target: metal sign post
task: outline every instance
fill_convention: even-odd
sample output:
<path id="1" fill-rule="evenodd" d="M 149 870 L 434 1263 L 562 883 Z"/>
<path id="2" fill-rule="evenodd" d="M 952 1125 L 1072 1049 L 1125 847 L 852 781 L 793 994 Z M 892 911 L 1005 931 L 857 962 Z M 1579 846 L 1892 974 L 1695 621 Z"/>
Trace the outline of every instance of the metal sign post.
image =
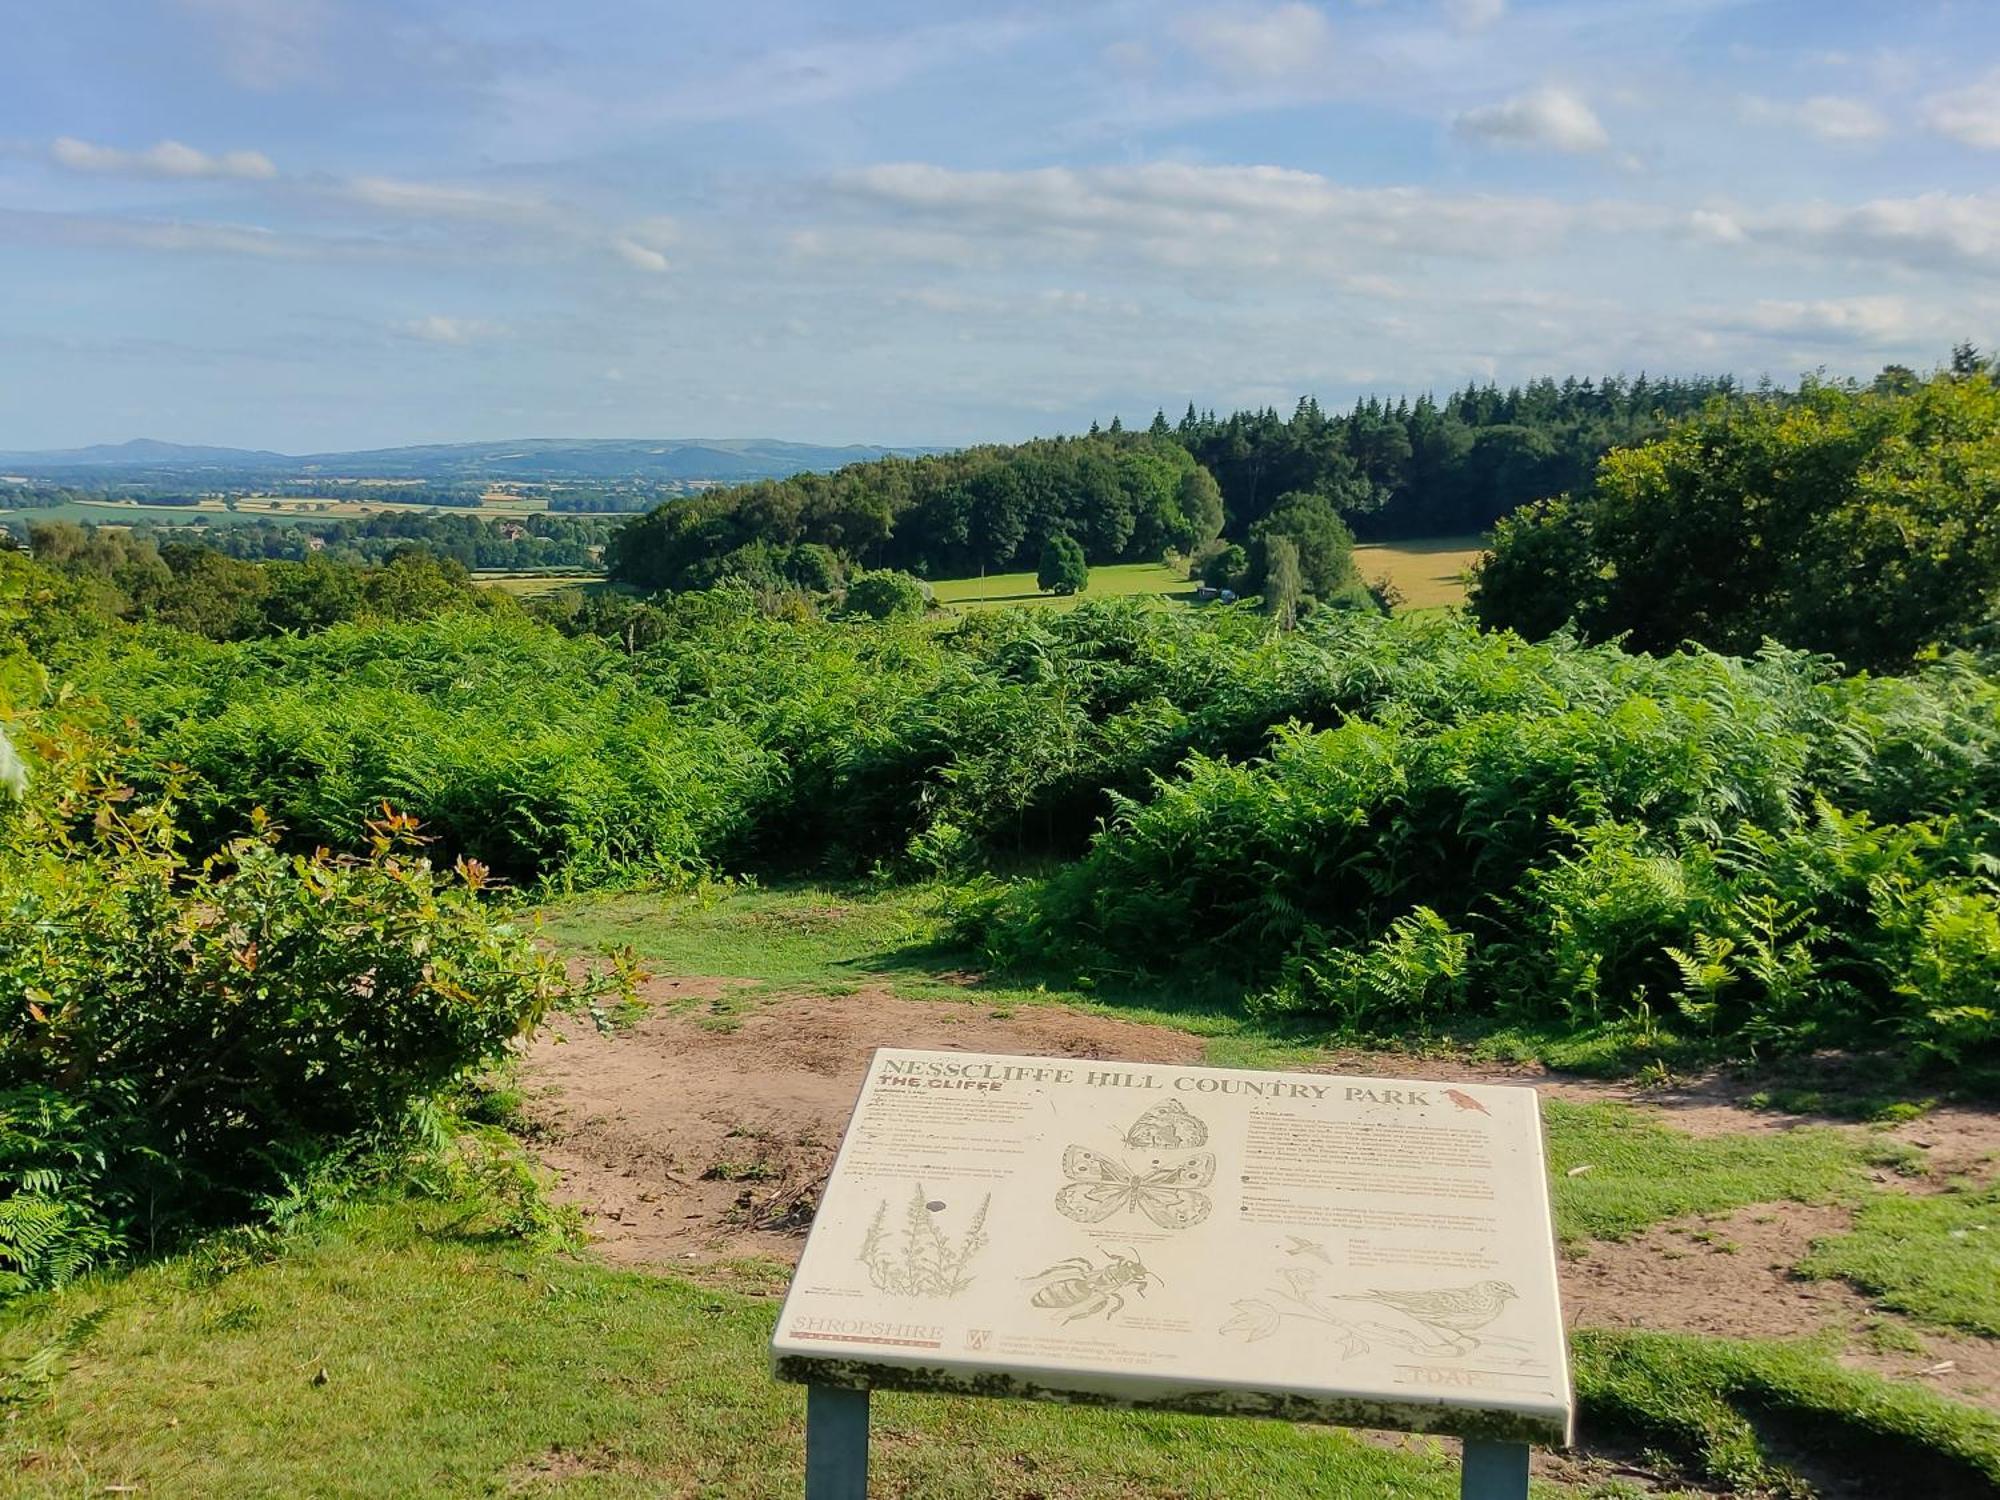
<path id="1" fill-rule="evenodd" d="M 806 1473 L 805 1500 L 866 1500 L 869 1432 L 869 1391 L 814 1385 L 807 1390 Z M 1464 1442 L 1460 1500 L 1527 1500 L 1530 1451 L 1525 1443 L 1499 1443 L 1475 1439 Z"/>

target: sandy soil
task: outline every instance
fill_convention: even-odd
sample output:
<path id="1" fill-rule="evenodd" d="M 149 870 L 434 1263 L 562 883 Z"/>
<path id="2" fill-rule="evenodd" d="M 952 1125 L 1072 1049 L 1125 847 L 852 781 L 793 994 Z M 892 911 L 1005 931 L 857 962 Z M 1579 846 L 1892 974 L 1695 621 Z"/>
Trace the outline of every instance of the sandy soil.
<path id="1" fill-rule="evenodd" d="M 1185 1063 L 1200 1061 L 1201 1040 L 1169 1029 L 1038 1006 L 997 1014 L 988 1003 L 901 1000 L 877 991 L 775 1000 L 722 1018 L 665 1012 L 664 1005 L 727 995 L 729 981 L 681 979 L 649 986 L 661 1010 L 613 1039 L 568 1022 L 532 1045 L 526 1058 L 540 1153 L 560 1177 L 559 1197 L 582 1207 L 607 1259 L 620 1264 L 674 1264 L 762 1256 L 794 1261 L 871 1052 L 879 1045 Z"/>
<path id="2" fill-rule="evenodd" d="M 582 1208 L 601 1254 L 616 1264 L 728 1275 L 744 1261 L 794 1262 L 870 1053 L 878 1044 L 1191 1064 L 1201 1060 L 1201 1039 L 1166 1028 L 1043 1005 L 1000 1010 L 978 999 L 910 1001 L 870 988 L 849 995 L 735 999 L 744 981 L 684 978 L 649 982 L 653 1014 L 611 1038 L 566 1022 L 528 1048 L 529 1111 L 542 1157 L 560 1179 L 555 1195 Z M 1574 1326 L 1667 1328 L 1720 1336 L 1785 1337 L 1838 1329 L 1849 1362 L 2000 1410 L 2000 1342 L 1916 1330 L 1841 1283 L 1804 1281 L 1790 1272 L 1815 1241 L 1843 1230 L 1842 1209 L 1782 1203 L 1653 1228 L 1622 1243 L 1593 1243 L 1564 1266 L 1564 1306 Z M 1823 1121 L 1750 1107 L 1751 1084 L 1719 1075 L 1651 1090 L 1516 1068 L 1350 1052 L 1328 1057 L 1320 1070 L 1530 1083 L 1555 1097 L 1582 1101 L 1612 1099 L 1658 1110 L 1673 1126 L 1698 1134 L 1780 1130 Z M 1887 1132 L 1924 1149 L 1930 1169 L 1913 1190 L 1931 1190 L 1959 1173 L 1989 1177 L 2000 1158 L 2000 1115 L 1948 1106 Z M 1647 1485 L 1643 1469 L 1601 1452 L 1538 1459 L 1537 1473 L 1574 1482 L 1616 1476 Z"/>

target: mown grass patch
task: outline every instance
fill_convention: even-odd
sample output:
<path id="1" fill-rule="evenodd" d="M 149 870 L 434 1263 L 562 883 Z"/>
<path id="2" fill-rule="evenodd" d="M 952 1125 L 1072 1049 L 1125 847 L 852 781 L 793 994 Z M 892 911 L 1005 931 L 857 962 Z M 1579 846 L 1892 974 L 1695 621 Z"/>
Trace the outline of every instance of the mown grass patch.
<path id="1" fill-rule="evenodd" d="M 769 1379 L 766 1350 L 776 1298 L 626 1272 L 481 1233 L 459 1202 L 366 1201 L 320 1219 L 260 1257 L 200 1251 L 19 1303 L 0 1322 L 0 1395 L 10 1406 L 0 1445 L 9 1495 L 92 1495 L 131 1486 L 150 1496 L 265 1495 L 435 1496 L 477 1494 L 796 1496 L 801 1482 L 803 1393 Z M 1849 1475 L 1882 1475 L 1886 1493 L 1983 1494 L 2000 1479 L 2000 1417 L 1838 1365 L 1827 1347 L 1585 1330 L 1574 1341 L 1584 1440 L 1636 1441 L 1695 1474 L 1767 1493 L 1799 1493 L 1794 1456 L 1803 1449 Z M 884 1395 L 875 1400 L 875 1495 L 916 1497 L 1103 1497 L 1365 1495 L 1445 1500 L 1457 1491 L 1450 1453 L 1425 1441 L 1389 1450 L 1345 1433 L 1273 1423 L 1098 1412 L 1024 1403 Z M 1535 1486 L 1544 1499 L 1625 1494 L 1615 1483 Z"/>
<path id="2" fill-rule="evenodd" d="M 1991 1495 L 2000 1484 L 2000 1416 L 1838 1364 L 1833 1349 L 1814 1342 L 1741 1341 L 1662 1333 L 1586 1330 L 1574 1337 L 1572 1353 L 1585 1435 L 1621 1435 L 1660 1450 L 1707 1479 L 1765 1494 L 1812 1496 L 1814 1474 L 1877 1484 L 1877 1493 L 1950 1499 Z"/>
<path id="3" fill-rule="evenodd" d="M 1850 1232 L 1819 1243 L 1798 1269 L 1808 1276 L 1844 1279 L 1878 1299 L 1883 1305 L 1931 1324 L 2000 1338 L 2000 1185 L 1918 1196 L 1882 1195 L 1871 1197 L 1856 1213 Z"/>
<path id="4" fill-rule="evenodd" d="M 557 944 L 581 950 L 631 947 L 644 966 L 660 974 L 754 980 L 742 997 L 798 991 L 844 995 L 873 984 L 906 999 L 979 999 L 998 1007 L 1059 1003 L 1103 1015 L 1176 1026 L 1251 1057 L 1294 1054 L 1292 1045 L 1239 1013 L 1237 993 L 1149 985 L 1126 991 L 1085 981 L 1078 987 L 1018 976 L 985 976 L 972 972 L 979 956 L 953 946 L 946 888 L 858 883 L 844 885 L 704 886 L 685 892 L 650 891 L 570 899 L 546 909 L 545 932 Z M 1227 1061 L 1227 1066 L 1276 1066 L 1266 1061 Z"/>
<path id="5" fill-rule="evenodd" d="M 803 1391 L 770 1380 L 766 1349 L 776 1303 L 452 1232 L 450 1204 L 366 1204 L 269 1260 L 214 1279 L 191 1257 L 88 1282 L 14 1311 L 0 1332 L 0 1357 L 11 1370 L 91 1320 L 52 1360 L 49 1381 L 19 1395 L 0 1441 L 9 1495 L 95 1495 L 122 1485 L 148 1496 L 459 1496 L 474 1494 L 797 1496 L 801 1487 Z M 1106 1413 L 1044 1405 L 885 1395 L 875 1401 L 875 1495 L 916 1497 L 1131 1497 L 1359 1494 L 1442 1499 L 1456 1493 L 1455 1465 L 1442 1450 L 1389 1451 L 1342 1433 L 1270 1423 Z"/>
<path id="6" fill-rule="evenodd" d="M 1579 1103 L 1550 1099 L 1543 1102 L 1559 1230 L 1566 1241 L 1624 1238 L 1656 1222 L 1775 1201 L 1824 1202 L 1857 1199 L 1867 1187 L 1867 1168 L 1913 1169 L 1920 1159 L 1915 1149 L 1865 1131 L 1832 1127 L 1803 1127 L 1789 1131 L 1697 1137 L 1662 1123 L 1642 1111 L 1614 1102 Z"/>
<path id="7" fill-rule="evenodd" d="M 1191 597 L 1196 587 L 1183 573 L 1158 563 L 1133 563 L 1092 567 L 1086 588 L 1081 594 L 1060 596 L 1043 592 L 1033 571 L 936 581 L 930 586 L 938 603 L 949 608 L 960 609 L 1021 605 L 1070 609 L 1084 600 L 1139 595 Z"/>

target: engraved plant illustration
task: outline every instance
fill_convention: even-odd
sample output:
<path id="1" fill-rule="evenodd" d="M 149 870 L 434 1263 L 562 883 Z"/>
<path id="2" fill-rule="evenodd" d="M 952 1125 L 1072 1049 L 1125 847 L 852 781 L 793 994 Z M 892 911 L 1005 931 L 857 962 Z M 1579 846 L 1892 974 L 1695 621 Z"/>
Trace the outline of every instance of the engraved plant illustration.
<path id="1" fill-rule="evenodd" d="M 864 1237 L 856 1259 L 867 1268 L 872 1286 L 891 1295 L 921 1298 L 948 1298 L 957 1296 L 973 1283 L 969 1268 L 989 1240 L 985 1227 L 991 1196 L 984 1197 L 956 1246 L 938 1223 L 947 1205 L 929 1197 L 922 1184 L 916 1184 L 903 1213 L 901 1230 L 893 1232 L 889 1226 L 890 1200 L 883 1198 Z"/>
<path id="2" fill-rule="evenodd" d="M 1098 1265 L 1090 1256 L 1078 1256 L 1067 1259 L 1023 1280 L 1043 1282 L 1030 1299 L 1035 1307 L 1068 1311 L 1061 1321 L 1066 1324 L 1102 1313 L 1108 1323 L 1125 1305 L 1124 1288 L 1143 1296 L 1148 1286 L 1161 1279 L 1142 1263 L 1135 1248 L 1128 1257 L 1107 1251 L 1104 1265 Z"/>
<path id="3" fill-rule="evenodd" d="M 1235 1301 L 1234 1315 L 1221 1326 L 1221 1334 L 1241 1334 L 1252 1343 L 1276 1334 L 1286 1317 L 1310 1321 L 1332 1328 L 1332 1343 L 1344 1359 L 1367 1352 L 1378 1342 L 1435 1357 L 1459 1357 L 1490 1343 L 1522 1348 L 1518 1340 L 1476 1335 L 1501 1315 L 1518 1294 L 1511 1283 L 1490 1279 L 1464 1286 L 1416 1291 L 1369 1290 L 1349 1292 L 1322 1289 L 1318 1271 L 1293 1265 L 1275 1273 L 1282 1287 L 1270 1289 L 1268 1296 Z"/>

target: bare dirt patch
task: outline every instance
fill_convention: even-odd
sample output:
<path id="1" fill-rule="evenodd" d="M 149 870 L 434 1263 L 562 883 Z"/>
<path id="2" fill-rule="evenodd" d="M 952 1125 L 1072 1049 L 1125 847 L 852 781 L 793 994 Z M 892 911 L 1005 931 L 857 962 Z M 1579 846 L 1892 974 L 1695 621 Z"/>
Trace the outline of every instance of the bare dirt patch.
<path id="1" fill-rule="evenodd" d="M 681 1265 L 754 1257 L 795 1260 L 871 1052 L 880 1045 L 1180 1063 L 1200 1061 L 1201 1040 L 1182 1032 L 1047 1006 L 1000 1012 L 980 1001 L 907 1001 L 872 988 L 840 997 L 792 996 L 730 1008 L 730 981 L 683 979 L 648 985 L 656 1013 L 611 1037 L 566 1021 L 531 1045 L 525 1058 L 539 1153 L 560 1177 L 556 1197 L 581 1207 L 605 1257 L 619 1264 Z M 666 1008 L 706 999 L 721 1015 Z"/>

